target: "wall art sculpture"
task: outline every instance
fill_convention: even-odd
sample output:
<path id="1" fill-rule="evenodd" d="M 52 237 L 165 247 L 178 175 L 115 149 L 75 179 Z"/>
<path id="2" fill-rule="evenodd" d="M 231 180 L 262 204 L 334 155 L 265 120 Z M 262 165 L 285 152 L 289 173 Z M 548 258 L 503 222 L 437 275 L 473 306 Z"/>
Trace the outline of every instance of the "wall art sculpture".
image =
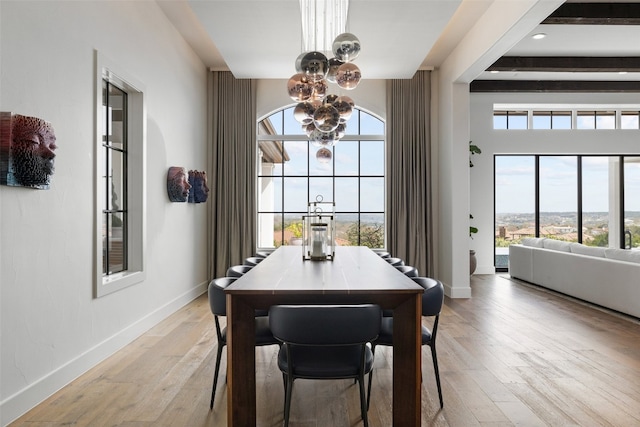
<path id="1" fill-rule="evenodd" d="M 169 168 L 167 175 L 167 190 L 168 196 L 171 202 L 187 202 L 189 195 L 189 191 L 191 188 L 185 169 L 186 168 L 173 166 Z"/>
<path id="2" fill-rule="evenodd" d="M 53 152 L 57 149 L 55 133 L 51 123 L 39 118 L 20 115 L 9 112 L 0 112 L 0 184 L 11 186 L 19 186 L 38 189 L 49 189 L 51 178 L 54 172 L 54 161 L 56 154 Z"/>
<path id="3" fill-rule="evenodd" d="M 207 176 L 205 171 L 190 170 L 188 179 L 191 186 L 188 199 L 188 203 L 203 203 L 207 201 L 209 190 L 207 183 Z"/>

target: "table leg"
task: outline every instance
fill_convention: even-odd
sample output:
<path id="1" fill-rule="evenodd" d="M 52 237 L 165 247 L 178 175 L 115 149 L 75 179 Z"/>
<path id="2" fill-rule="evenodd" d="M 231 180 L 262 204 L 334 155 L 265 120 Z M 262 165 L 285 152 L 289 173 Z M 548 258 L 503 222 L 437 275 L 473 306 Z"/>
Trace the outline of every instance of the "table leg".
<path id="1" fill-rule="evenodd" d="M 255 310 L 239 297 L 227 293 L 227 423 L 228 427 L 239 426 L 256 426 L 256 389 L 255 366 Z"/>
<path id="2" fill-rule="evenodd" d="M 394 309 L 393 352 L 393 426 L 412 426 L 419 427 L 421 423 L 421 295 L 416 293 L 414 298 L 410 298 Z"/>

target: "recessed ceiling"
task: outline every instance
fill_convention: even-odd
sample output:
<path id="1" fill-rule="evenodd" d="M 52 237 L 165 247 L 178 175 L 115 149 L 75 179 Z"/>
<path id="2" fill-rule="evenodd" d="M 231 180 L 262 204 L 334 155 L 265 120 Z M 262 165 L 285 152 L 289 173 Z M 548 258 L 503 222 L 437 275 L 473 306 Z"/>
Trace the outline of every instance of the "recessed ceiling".
<path id="1" fill-rule="evenodd" d="M 181 33 L 189 32 L 191 37 L 208 37 L 210 42 L 197 41 L 202 49 L 210 49 L 212 44 L 220 55 L 212 54 L 205 60 L 208 67 L 214 69 L 229 69 L 236 78 L 253 78 L 257 79 L 288 78 L 295 73 L 295 61 L 302 50 L 302 30 L 299 0 L 214 0 L 210 1 L 189 0 L 174 2 L 157 1 Z M 419 68 L 449 22 L 462 0 L 417 1 L 409 0 L 374 1 L 370 0 L 350 0 L 347 30 L 359 38 L 362 48 L 360 55 L 354 62 L 361 69 L 364 79 L 411 78 Z"/>
<path id="2" fill-rule="evenodd" d="M 302 50 L 301 22 L 299 0 L 156 0 L 167 16 L 199 56 L 207 67 L 214 70 L 230 70 L 236 78 L 277 79 L 289 78 L 295 71 L 294 62 Z M 361 39 L 362 52 L 355 62 L 362 71 L 363 79 L 388 79 L 411 78 L 418 69 L 439 67 L 488 7 L 497 0 L 351 0 L 347 29 Z M 584 57 L 606 57 L 627 58 L 640 57 L 640 5 L 633 2 L 620 3 L 580 4 L 570 0 L 557 9 L 562 24 L 541 23 L 520 41 L 515 41 L 502 57 L 555 57 L 559 58 Z M 497 73 L 483 72 L 475 80 L 565 80 L 640 81 L 640 70 L 631 69 L 625 74 L 593 70 L 589 72 L 572 70 L 534 70 L 514 69 Z M 585 19 L 580 13 L 592 14 L 587 19 L 608 25 L 566 25 L 566 11 L 575 24 Z M 548 37 L 534 41 L 530 36 L 541 31 Z M 610 11 L 617 15 L 613 18 L 597 18 Z"/>

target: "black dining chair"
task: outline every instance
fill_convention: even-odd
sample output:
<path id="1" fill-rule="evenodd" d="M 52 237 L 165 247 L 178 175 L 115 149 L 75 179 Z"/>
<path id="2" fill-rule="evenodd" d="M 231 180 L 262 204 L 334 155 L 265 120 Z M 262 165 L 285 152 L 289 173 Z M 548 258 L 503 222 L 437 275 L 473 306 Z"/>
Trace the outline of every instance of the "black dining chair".
<path id="1" fill-rule="evenodd" d="M 278 354 L 278 367 L 282 371 L 285 389 L 284 426 L 288 427 L 289 422 L 294 379 L 356 379 L 359 383 L 361 414 L 365 426 L 368 426 L 367 407 L 364 380 L 365 375 L 371 372 L 373 364 L 373 353 L 367 343 L 378 337 L 381 321 L 381 310 L 379 306 L 371 304 L 361 305 L 306 305 L 302 306 L 284 305 L 272 306 L 269 312 L 269 323 L 274 336 L 283 343 Z"/>
<path id="2" fill-rule="evenodd" d="M 230 277 L 215 278 L 209 283 L 208 290 L 208 296 L 211 311 L 214 317 L 217 339 L 217 350 L 216 363 L 210 405 L 211 410 L 213 407 L 218 378 L 221 359 L 223 349 L 227 344 L 227 327 L 221 328 L 220 321 L 220 317 L 226 317 L 226 296 L 224 291 L 226 287 L 233 283 L 238 278 Z M 256 342 L 256 346 L 276 345 L 280 345 L 279 341 L 275 339 L 269 327 L 269 321 L 267 317 L 256 317 L 255 322 Z"/>
<path id="3" fill-rule="evenodd" d="M 230 267 L 229 267 L 226 272 L 226 276 L 238 278 L 242 276 L 253 268 L 253 266 L 249 265 L 235 265 Z"/>
<path id="4" fill-rule="evenodd" d="M 425 289 L 422 298 L 422 316 L 427 317 L 434 317 L 433 325 L 431 330 L 422 324 L 421 331 L 421 341 L 423 346 L 428 345 L 431 351 L 438 393 L 441 408 L 443 408 L 443 400 L 437 359 L 436 346 L 436 339 L 440 314 L 444 301 L 444 287 L 441 281 L 426 277 L 416 277 L 411 279 L 413 280 Z M 377 345 L 393 346 L 393 317 L 383 317 L 381 329 L 377 339 L 372 342 L 372 352 L 375 353 L 375 349 Z M 373 372 L 369 375 L 368 394 L 370 398 Z"/>
<path id="5" fill-rule="evenodd" d="M 400 258 L 395 257 L 392 257 L 388 258 L 384 258 L 388 263 L 395 267 L 405 265 L 403 260 Z"/>
<path id="6" fill-rule="evenodd" d="M 263 260 L 265 259 L 263 257 L 259 257 L 255 256 L 253 257 L 249 257 L 245 259 L 244 264 L 244 265 L 255 266 Z"/>
<path id="7" fill-rule="evenodd" d="M 402 265 L 400 266 L 396 266 L 397 271 L 398 270 L 407 276 L 412 278 L 420 276 L 419 275 L 417 268 L 412 266 L 406 265 Z"/>
<path id="8" fill-rule="evenodd" d="M 391 254 L 389 252 L 385 251 L 378 251 L 374 250 L 375 253 L 382 258 L 390 258 L 391 256 Z"/>
<path id="9" fill-rule="evenodd" d="M 260 250 L 262 251 L 257 251 L 255 255 L 257 257 L 265 258 L 269 256 L 272 252 L 268 250 Z"/>

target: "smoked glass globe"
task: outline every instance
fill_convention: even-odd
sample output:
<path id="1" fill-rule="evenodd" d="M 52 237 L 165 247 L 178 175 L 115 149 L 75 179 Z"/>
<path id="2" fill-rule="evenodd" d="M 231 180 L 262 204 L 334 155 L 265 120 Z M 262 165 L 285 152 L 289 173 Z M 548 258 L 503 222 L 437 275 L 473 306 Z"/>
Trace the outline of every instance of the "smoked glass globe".
<path id="1" fill-rule="evenodd" d="M 348 33 L 342 33 L 335 38 L 332 45 L 332 49 L 336 59 L 345 62 L 353 61 L 359 55 L 361 47 L 359 39 L 354 34 Z"/>
<path id="2" fill-rule="evenodd" d="M 309 124 L 313 122 L 313 114 L 315 109 L 310 102 L 302 102 L 298 103 L 294 109 L 294 118 L 300 123 L 304 125 Z"/>
<path id="3" fill-rule="evenodd" d="M 332 83 L 336 83 L 336 76 L 338 69 L 343 63 L 343 62 L 335 58 L 331 58 L 330 60 L 329 58 L 329 66 L 328 71 L 326 77 L 327 80 Z"/>
<path id="4" fill-rule="evenodd" d="M 336 75 L 336 81 L 339 86 L 344 89 L 349 90 L 356 88 L 359 83 L 361 79 L 361 73 L 359 68 L 355 64 L 351 63 L 345 63 L 340 66 Z"/>
<path id="5" fill-rule="evenodd" d="M 326 76 L 329 66 L 328 60 L 326 56 L 320 52 L 313 51 L 307 53 L 302 57 L 301 62 L 301 68 L 302 72 L 310 76 L 314 79 L 323 78 Z"/>
<path id="6" fill-rule="evenodd" d="M 340 122 L 343 123 L 347 121 L 351 118 L 352 112 L 352 108 L 349 102 L 345 100 L 336 100 L 332 105 L 336 108 L 340 115 Z"/>
<path id="7" fill-rule="evenodd" d="M 317 129 L 322 132 L 329 132 L 334 131 L 337 127 L 339 123 L 340 119 L 340 114 L 336 108 L 332 105 L 324 104 L 316 109 L 314 113 L 313 121 Z"/>
<path id="8" fill-rule="evenodd" d="M 289 96 L 295 101 L 299 102 L 308 101 L 312 94 L 313 86 L 309 82 L 305 74 L 297 73 L 290 78 L 287 84 L 288 92 Z"/>
<path id="9" fill-rule="evenodd" d="M 328 163 L 331 161 L 332 157 L 332 151 L 327 148 L 324 147 L 319 149 L 316 153 L 316 159 L 321 163 Z"/>

